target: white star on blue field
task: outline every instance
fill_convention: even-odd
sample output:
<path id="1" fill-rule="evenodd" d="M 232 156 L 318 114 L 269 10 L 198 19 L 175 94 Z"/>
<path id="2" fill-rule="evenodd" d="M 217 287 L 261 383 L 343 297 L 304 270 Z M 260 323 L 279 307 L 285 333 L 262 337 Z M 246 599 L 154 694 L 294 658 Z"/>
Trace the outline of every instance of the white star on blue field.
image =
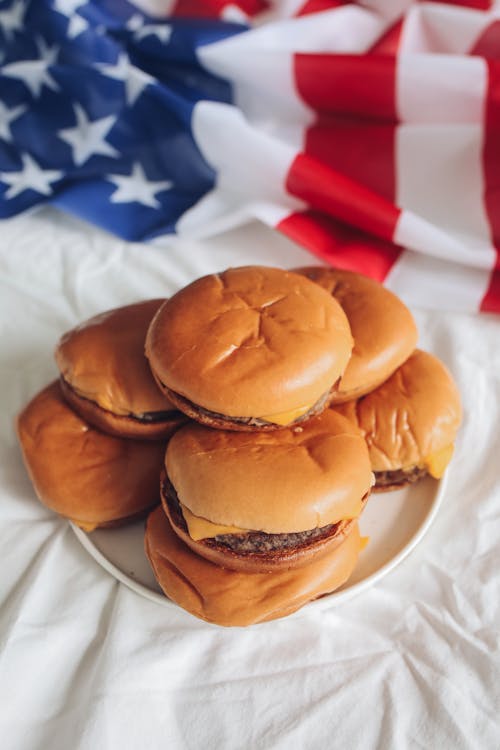
<path id="1" fill-rule="evenodd" d="M 219 21 L 159 20 L 148 17 L 123 0 L 0 0 L 0 219 L 14 215 L 46 201 L 129 240 L 147 239 L 174 231 L 179 218 L 215 186 L 217 176 L 201 155 L 190 128 L 193 108 L 200 99 L 231 103 L 232 92 L 230 83 L 205 71 L 197 60 L 196 47 L 245 31 L 245 26 Z"/>

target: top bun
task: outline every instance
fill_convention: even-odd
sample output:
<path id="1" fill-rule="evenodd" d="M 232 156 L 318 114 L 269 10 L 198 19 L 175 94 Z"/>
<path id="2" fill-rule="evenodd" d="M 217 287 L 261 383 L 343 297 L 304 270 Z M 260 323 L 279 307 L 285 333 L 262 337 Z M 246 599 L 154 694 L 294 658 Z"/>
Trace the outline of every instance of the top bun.
<path id="1" fill-rule="evenodd" d="M 64 380 L 76 394 L 95 403 L 100 407 L 116 415 L 132 415 L 139 416 L 156 412 L 166 412 L 175 408 L 159 389 L 155 382 L 144 354 L 144 341 L 150 321 L 164 300 L 154 299 L 110 310 L 91 318 L 63 335 L 55 352 L 56 361 Z"/>
<path id="2" fill-rule="evenodd" d="M 302 276 L 274 268 L 260 267 L 241 267 L 201 278 L 180 291 L 160 308 L 149 329 L 146 342 L 146 353 L 156 378 L 171 391 L 212 412 L 233 417 L 263 417 L 311 406 L 329 391 L 344 371 L 352 349 L 352 338 L 346 317 L 338 303 L 320 287 Z"/>
<path id="3" fill-rule="evenodd" d="M 391 471 L 425 465 L 433 476 L 443 473 L 433 468 L 439 453 L 444 450 L 447 454 L 441 458 L 446 462 L 451 456 L 451 451 L 461 419 L 461 407 L 459 393 L 446 367 L 435 356 L 417 349 L 402 366 L 382 385 L 374 391 L 358 400 L 335 407 L 335 411 L 347 417 L 361 429 L 366 439 L 374 472 Z"/>
<path id="4" fill-rule="evenodd" d="M 191 513 L 212 523 L 275 534 L 305 531 L 357 517 L 361 511 L 363 498 L 370 490 L 372 477 L 367 448 L 359 430 L 339 414 L 329 410 L 305 423 L 303 427 L 267 433 L 235 433 L 211 429 L 192 423 L 181 428 L 171 439 L 167 449 L 165 464 L 168 477 L 176 492 L 179 500 Z"/>
<path id="5" fill-rule="evenodd" d="M 361 274 L 345 270 L 315 266 L 297 269 L 297 273 L 303 274 L 327 290 L 341 305 L 348 319 L 354 340 L 354 349 L 337 391 L 333 394 L 332 403 L 341 403 L 368 393 L 386 380 L 412 353 L 417 343 L 418 333 L 414 320 L 409 310 L 398 297 L 377 282 Z"/>

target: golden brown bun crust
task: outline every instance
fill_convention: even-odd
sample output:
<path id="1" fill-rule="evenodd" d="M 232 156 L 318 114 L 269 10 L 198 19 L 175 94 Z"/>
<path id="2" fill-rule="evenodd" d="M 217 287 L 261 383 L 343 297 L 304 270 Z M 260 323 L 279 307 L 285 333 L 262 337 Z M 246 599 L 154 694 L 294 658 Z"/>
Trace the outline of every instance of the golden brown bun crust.
<path id="1" fill-rule="evenodd" d="M 182 427 L 170 440 L 165 459 L 166 472 L 180 500 L 193 514 L 219 524 L 268 533 L 288 533 L 308 530 L 358 516 L 362 505 L 362 499 L 370 489 L 372 477 L 366 444 L 358 429 L 330 409 L 300 427 L 276 432 L 236 433 L 210 429 L 194 423 Z"/>
<path id="2" fill-rule="evenodd" d="M 357 400 L 333 408 L 359 426 L 366 439 L 374 472 L 399 470 L 422 465 L 428 457 L 454 443 L 462 414 L 459 392 L 449 372 L 440 360 L 426 352 L 417 349 L 404 364 L 382 385 L 371 393 Z"/>
<path id="3" fill-rule="evenodd" d="M 296 269 L 297 273 L 303 274 L 332 294 L 342 307 L 348 319 L 354 340 L 352 355 L 340 383 L 337 393 L 333 395 L 332 403 L 341 403 L 368 393 L 386 380 L 410 355 L 416 347 L 418 336 L 416 324 L 409 310 L 397 296 L 377 282 L 361 274 L 345 270 L 317 266 Z"/>
<path id="4" fill-rule="evenodd" d="M 158 508 L 148 517 L 145 539 L 145 549 L 159 584 L 167 596 L 190 613 L 206 621 L 225 626 L 242 626 L 275 619 L 292 613 L 308 602 L 335 590 L 349 578 L 356 564 L 361 545 L 357 523 L 353 527 L 351 532 L 336 549 L 298 570 L 270 573 L 243 573 L 224 569 L 193 553 L 174 533 L 162 509 Z"/>
<path id="5" fill-rule="evenodd" d="M 212 428 L 239 432 L 272 431 L 286 429 L 298 425 L 314 416 L 318 415 L 324 411 L 332 401 L 332 397 L 335 392 L 337 383 L 324 398 L 319 400 L 314 407 L 301 417 L 295 420 L 291 424 L 286 426 L 273 423 L 262 423 L 262 420 L 236 421 L 230 417 L 215 414 L 211 412 L 207 412 L 178 394 L 168 389 L 157 380 L 159 386 L 174 406 L 178 408 L 179 412 L 205 426 Z"/>
<path id="6" fill-rule="evenodd" d="M 150 412 L 167 411 L 174 408 L 156 386 L 144 353 L 144 343 L 148 327 L 155 313 L 165 300 L 153 299 L 107 311 L 88 320 L 63 335 L 55 351 L 55 358 L 63 379 L 79 395 L 95 403 L 102 408 L 119 416 L 138 415 Z"/>
<path id="7" fill-rule="evenodd" d="M 203 557 L 211 562 L 224 568 L 249 573 L 275 572 L 294 569 L 308 565 L 315 559 L 331 552 L 343 542 L 345 538 L 350 532 L 355 520 L 344 520 L 333 526 L 331 532 L 327 537 L 316 539 L 295 548 L 286 548 L 266 552 L 241 554 L 222 544 L 207 544 L 205 540 L 194 541 L 187 532 L 177 524 L 171 510 L 169 500 L 164 491 L 164 483 L 161 487 L 162 505 L 172 528 L 179 538 L 197 554 Z"/>
<path id="8" fill-rule="evenodd" d="M 345 369 L 352 347 L 352 338 L 347 320 L 340 306 L 326 291 L 302 276 L 278 269 L 262 267 L 243 267 L 201 278 L 180 291 L 162 306 L 153 320 L 146 339 L 146 354 L 157 377 L 167 388 L 210 411 L 234 417 L 262 417 L 311 405 L 330 389 Z"/>
<path id="9" fill-rule="evenodd" d="M 142 422 L 129 416 L 119 416 L 99 407 L 96 403 L 78 395 L 61 377 L 60 382 L 61 390 L 66 401 L 85 421 L 107 433 L 118 437 L 145 440 L 166 440 L 183 424 L 188 420 L 180 411 L 168 411 L 166 420 L 156 422 Z"/>
<path id="10" fill-rule="evenodd" d="M 165 450 L 164 442 L 147 442 L 121 439 L 102 433 L 90 426 L 71 410 L 62 396 L 58 382 L 54 382 L 35 396 L 18 416 L 17 429 L 25 464 L 39 499 L 49 508 L 83 526 L 100 526 L 138 514 L 159 502 L 159 476 Z"/>

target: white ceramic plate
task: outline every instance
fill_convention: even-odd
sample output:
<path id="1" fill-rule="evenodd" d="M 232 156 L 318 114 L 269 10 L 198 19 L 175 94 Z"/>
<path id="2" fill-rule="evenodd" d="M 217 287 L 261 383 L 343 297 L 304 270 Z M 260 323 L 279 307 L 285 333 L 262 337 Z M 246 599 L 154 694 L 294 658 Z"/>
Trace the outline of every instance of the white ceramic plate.
<path id="1" fill-rule="evenodd" d="M 356 567 L 348 582 L 335 592 L 307 605 L 307 607 L 330 607 L 356 595 L 378 581 L 400 563 L 420 541 L 434 519 L 444 491 L 444 480 L 438 481 L 429 477 L 412 486 L 399 491 L 373 494 L 360 520 L 361 535 L 370 537 L 370 542 L 361 554 Z M 99 564 L 116 578 L 139 594 L 166 607 L 177 606 L 163 594 L 154 577 L 144 551 L 144 521 L 113 530 L 98 530 L 87 534 L 71 523 L 77 537 L 84 547 Z"/>

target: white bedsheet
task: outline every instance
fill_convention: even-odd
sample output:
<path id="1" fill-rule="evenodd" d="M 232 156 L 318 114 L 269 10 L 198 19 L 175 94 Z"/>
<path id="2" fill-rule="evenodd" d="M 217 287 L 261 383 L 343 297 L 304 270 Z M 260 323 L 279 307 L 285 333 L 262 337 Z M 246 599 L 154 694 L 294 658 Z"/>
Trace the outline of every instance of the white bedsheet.
<path id="1" fill-rule="evenodd" d="M 129 245 L 77 221 L 46 209 L 0 225 L 0 511 L 1 533 L 0 614 L 0 745 L 3 750 L 84 750 L 153 748 L 256 749 L 326 748 L 400 750 L 405 748 L 486 749 L 500 747 L 500 319 L 414 310 L 421 332 L 420 345 L 439 355 L 451 369 L 462 391 L 465 415 L 443 505 L 426 538 L 398 568 L 362 596 L 326 611 L 304 609 L 302 616 L 244 629 L 225 629 L 205 624 L 177 608 L 163 608 L 133 593 L 110 576 L 83 550 L 67 523 L 39 505 L 23 467 L 12 420 L 27 400 L 57 375 L 52 353 L 59 334 L 98 311 L 148 297 L 166 296 L 199 275 L 233 265 L 260 263 L 289 267 L 314 261 L 305 251 L 256 224 L 202 243 L 183 243 L 164 248 Z"/>

